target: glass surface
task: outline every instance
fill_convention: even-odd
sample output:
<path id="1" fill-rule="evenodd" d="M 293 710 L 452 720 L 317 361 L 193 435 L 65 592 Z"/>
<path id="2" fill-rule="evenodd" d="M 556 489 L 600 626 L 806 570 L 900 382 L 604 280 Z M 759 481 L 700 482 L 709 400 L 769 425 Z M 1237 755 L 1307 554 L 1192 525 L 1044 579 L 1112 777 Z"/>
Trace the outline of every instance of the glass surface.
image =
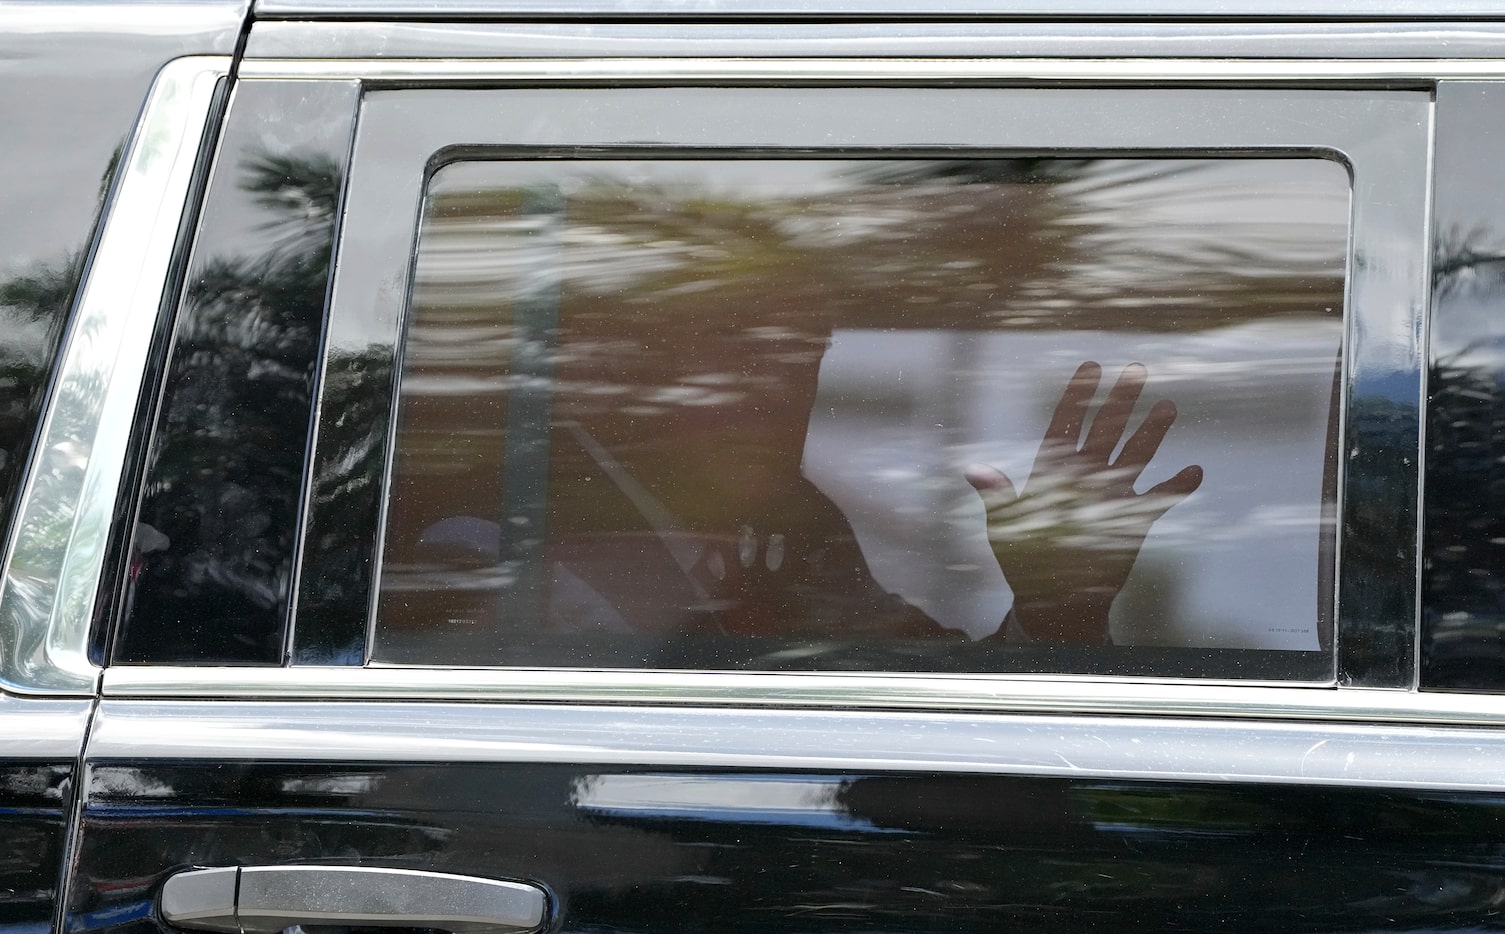
<path id="1" fill-rule="evenodd" d="M 208 192 L 180 307 L 137 512 L 113 658 L 114 663 L 280 664 L 284 657 L 301 491 L 338 210 L 358 95 L 355 82 L 246 82 L 238 86 Z"/>
<path id="2" fill-rule="evenodd" d="M 1024 159 L 463 161 L 440 167 L 427 189 L 404 349 L 373 658 L 404 663 L 882 670 L 1104 670 L 1104 659 L 1138 651 L 1160 672 L 1284 678 L 1329 650 L 1337 405 L 1349 185 L 1343 166 L 1319 159 Z"/>
<path id="3" fill-rule="evenodd" d="M 1496 83 L 1451 82 L 1439 89 L 1434 212 L 1433 299 L 1429 346 L 1424 562 L 1422 582 L 1422 688 L 1505 693 L 1505 537 L 1505 460 L 1501 449 L 1505 434 L 1505 231 L 1500 229 L 1505 194 L 1495 182 L 1500 158 L 1505 155 L 1505 106 Z"/>

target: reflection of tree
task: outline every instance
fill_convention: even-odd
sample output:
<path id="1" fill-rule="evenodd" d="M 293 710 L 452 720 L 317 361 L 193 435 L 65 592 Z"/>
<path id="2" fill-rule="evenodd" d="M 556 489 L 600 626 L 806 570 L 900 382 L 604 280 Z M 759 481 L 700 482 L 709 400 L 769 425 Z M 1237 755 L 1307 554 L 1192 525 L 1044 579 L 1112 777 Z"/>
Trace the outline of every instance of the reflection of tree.
<path id="1" fill-rule="evenodd" d="M 42 410 L 48 378 L 83 271 L 85 252 L 77 249 L 55 262 L 38 264 L 27 271 L 0 283 L 0 529 L 8 524 L 18 481 Z"/>
<path id="2" fill-rule="evenodd" d="M 1348 657 L 1364 659 L 1360 664 L 1386 671 L 1407 670 L 1412 649 L 1410 628 L 1415 612 L 1408 583 L 1390 579 L 1386 570 L 1394 567 L 1397 554 L 1414 548 L 1416 481 L 1415 473 L 1417 406 L 1376 396 L 1363 396 L 1351 401 L 1346 432 L 1348 448 L 1363 450 L 1362 459 L 1350 459 L 1344 482 L 1345 520 L 1341 535 L 1344 567 L 1350 572 L 1340 577 L 1339 604 L 1347 624 L 1341 634 Z"/>
<path id="3" fill-rule="evenodd" d="M 671 812 L 587 813 L 601 840 L 630 829 L 642 832 L 623 863 L 636 878 L 598 882 L 579 869 L 596 851 L 572 861 L 563 898 L 571 930 L 882 932 L 1012 932 L 1473 930 L 1490 924 L 1503 891 L 1493 846 L 1481 828 L 1499 829 L 1498 806 L 1477 796 L 1405 794 L 1388 790 L 1189 782 L 1140 782 L 997 775 L 878 774 L 849 776 L 838 785 L 833 806 L 795 809 L 778 816 L 696 804 L 713 799 L 717 773 L 699 774 L 697 796 Z M 681 866 L 667 871 L 651 859 L 664 852 L 678 857 Z M 724 777 L 746 784 L 746 773 Z M 526 837 L 517 850 L 537 845 Z"/>
<path id="4" fill-rule="evenodd" d="M 1431 369 L 1427 467 L 1426 560 L 1423 600 L 1428 631 L 1425 646 L 1429 686 L 1498 689 L 1505 674 L 1505 578 L 1500 572 L 1505 563 L 1505 518 L 1499 506 L 1505 496 L 1505 455 L 1500 448 L 1505 437 L 1505 396 L 1497 367 L 1463 363 L 1466 353 L 1436 362 Z"/>
<path id="5" fill-rule="evenodd" d="M 1489 230 L 1453 228 L 1441 234 L 1432 260 L 1435 301 L 1434 346 L 1448 350 L 1433 361 L 1429 375 L 1425 567 L 1423 601 L 1427 631 L 1424 646 L 1428 686 L 1498 689 L 1505 672 L 1505 557 L 1505 516 L 1499 506 L 1505 494 L 1505 388 L 1500 377 L 1498 315 L 1449 314 L 1450 306 L 1497 310 L 1499 289 L 1505 284 L 1505 255 Z"/>
<path id="6" fill-rule="evenodd" d="M 1334 313 L 1341 307 L 1346 190 L 1338 166 L 1318 160 L 1279 164 L 1198 159 L 1020 159 L 876 162 L 852 175 L 875 184 L 909 186 L 915 191 L 1000 185 L 1039 189 L 1040 203 L 1031 228 L 1020 240 L 1045 261 L 1041 269 L 1015 269 L 1020 281 L 1011 292 L 1001 293 L 996 317 L 1014 328 L 1122 327 L 1126 316 L 1136 328 L 1176 331 L 1226 325 L 1230 312 L 1256 311 L 1262 315 Z M 1299 213 L 1269 220 L 1249 202 L 1295 197 L 1286 188 L 1306 193 Z"/>
<path id="7" fill-rule="evenodd" d="M 13 484 L 19 479 L 18 469 L 40 413 L 40 398 L 51 359 L 56 352 L 62 328 L 82 272 L 84 254 L 78 250 L 55 263 L 39 265 L 0 284 L 0 360 L 0 503 L 0 525 L 7 519 Z"/>
<path id="8" fill-rule="evenodd" d="M 130 657 L 274 661 L 281 655 L 279 615 L 288 595 L 307 424 L 341 174 L 327 155 L 254 155 L 243 164 L 241 185 L 266 216 L 258 243 L 272 242 L 252 255 L 217 255 L 195 263 L 178 318 L 173 355 L 140 520 L 166 538 L 160 554 L 140 535 L 135 546 L 147 558 L 135 590 L 133 615 L 152 621 L 137 634 L 127 623 L 123 652 Z M 141 637 L 168 643 L 146 646 Z"/>
<path id="9" fill-rule="evenodd" d="M 68 315 L 83 274 L 86 252 L 82 247 L 53 262 L 41 263 L 0 283 L 0 528 L 7 527 L 21 469 L 42 411 L 44 393 Z M 124 148 L 123 142 L 114 148 L 97 189 L 98 206 L 102 208 Z"/>
<path id="10" fill-rule="evenodd" d="M 1466 230 L 1455 227 L 1440 234 L 1434 250 L 1432 273 L 1433 283 L 1438 298 L 1444 300 L 1453 296 L 1478 291 L 1482 286 L 1497 284 L 1500 277 L 1505 271 L 1505 253 L 1491 243 L 1489 231 L 1481 228 Z"/>
<path id="11" fill-rule="evenodd" d="M 372 530 L 377 526 L 385 452 L 384 445 L 391 385 L 393 349 L 387 345 L 371 345 L 358 353 L 331 351 L 324 376 L 318 466 L 312 480 L 304 578 L 299 595 L 297 654 L 300 663 L 353 664 L 363 660 L 365 623 L 371 576 Z"/>

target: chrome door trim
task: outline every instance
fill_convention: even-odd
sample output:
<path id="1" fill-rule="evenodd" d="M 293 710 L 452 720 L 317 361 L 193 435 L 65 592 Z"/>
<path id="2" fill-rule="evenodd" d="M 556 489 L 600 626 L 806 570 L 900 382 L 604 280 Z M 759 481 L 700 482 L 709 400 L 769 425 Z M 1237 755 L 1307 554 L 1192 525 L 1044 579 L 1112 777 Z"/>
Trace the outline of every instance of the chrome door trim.
<path id="1" fill-rule="evenodd" d="M 46 760 L 74 762 L 82 749 L 87 725 L 94 701 L 82 699 L 28 699 L 0 694 L 0 760 Z"/>
<path id="2" fill-rule="evenodd" d="M 1505 791 L 1505 747 L 1497 730 L 1363 724 L 1329 724 L 1134 718 L 832 711 L 403 703 L 156 702 L 109 700 L 102 702 L 88 743 L 88 760 L 263 760 L 353 763 L 439 762 L 556 763 L 733 769 L 961 772 L 1133 780 L 1243 782 L 1492 791 Z"/>
<path id="3" fill-rule="evenodd" d="M 1162 58 L 1075 59 L 1053 58 L 633 58 L 309 59 L 281 58 L 247 59 L 238 68 L 239 77 L 277 79 L 357 79 L 411 83 L 478 82 L 556 86 L 595 82 L 675 84 L 816 84 L 824 82 L 894 84 L 930 83 L 1151 85 L 1156 86 L 1278 84 L 1320 85 L 1335 82 L 1420 89 L 1443 79 L 1485 79 L 1505 77 L 1505 59 L 1439 60 L 1417 59 L 1341 60 Z"/>
<path id="4" fill-rule="evenodd" d="M 89 695 L 95 693 L 99 669 L 87 659 L 88 633 L 150 344 L 215 89 L 230 68 L 230 56 L 195 56 L 171 61 L 158 73 L 128 149 L 121 158 L 114 195 L 68 329 L 48 408 L 30 461 L 8 546 L 0 608 L 0 687 L 21 694 Z"/>
<path id="5" fill-rule="evenodd" d="M 919 5 L 909 0 L 700 0 L 690 3 L 680 0 L 257 0 L 253 13 L 258 18 L 295 18 L 331 16 L 343 18 L 425 17 L 429 19 L 526 17 L 562 21 L 608 16 L 614 19 L 647 19 L 742 20 L 764 18 L 823 20 L 872 17 L 918 20 L 960 17 L 996 20 L 1047 18 L 1067 20 L 1110 17 L 1117 20 L 1140 21 L 1158 18 L 1233 19 L 1431 19 L 1492 18 L 1501 14 L 1497 0 L 1453 0 L 1419 7 L 1414 0 L 1224 0 L 1216 4 L 1201 0 L 1143 0 L 1130 6 L 1118 0 L 992 0 L 943 0 Z"/>
<path id="6" fill-rule="evenodd" d="M 1361 688 L 1333 688 L 1194 682 L 1164 682 L 1063 675 L 983 675 L 961 676 L 707 672 L 618 670 L 382 668 L 304 666 L 288 668 L 120 667 L 105 670 L 102 690 L 108 698 L 222 698 L 482 701 L 581 704 L 627 704 L 659 707 L 706 705 L 777 708 L 817 707 L 832 710 L 931 710 L 1262 719 L 1505 725 L 1505 695 L 1472 695 Z"/>
<path id="7" fill-rule="evenodd" d="M 834 21 L 812 22 L 792 30 L 786 22 L 622 22 L 598 23 L 449 21 L 445 22 L 262 21 L 249 32 L 244 54 L 247 60 L 266 58 L 467 58 L 502 55 L 508 58 L 555 57 L 746 57 L 959 57 L 1117 59 L 1129 58 L 1432 59 L 1496 58 L 1505 53 L 1505 23 L 1497 22 L 1213 22 L 1103 23 L 1060 21 Z"/>

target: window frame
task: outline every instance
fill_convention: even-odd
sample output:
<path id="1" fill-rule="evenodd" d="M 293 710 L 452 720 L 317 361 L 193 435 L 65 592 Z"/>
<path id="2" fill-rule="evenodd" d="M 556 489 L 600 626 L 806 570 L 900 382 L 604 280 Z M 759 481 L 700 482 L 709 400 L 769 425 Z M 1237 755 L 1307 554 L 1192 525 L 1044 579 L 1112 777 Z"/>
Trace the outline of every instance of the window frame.
<path id="1" fill-rule="evenodd" d="M 396 378 L 412 261 L 427 179 L 436 167 L 479 152 L 491 158 L 550 158 L 584 152 L 590 157 L 773 155 L 805 154 L 827 158 L 862 154 L 937 152 L 995 157 L 1030 154 L 1327 156 L 1345 163 L 1352 175 L 1350 253 L 1374 257 L 1368 264 L 1349 263 L 1343 421 L 1380 371 L 1394 381 L 1388 358 L 1400 347 L 1412 368 L 1400 376 L 1416 388 L 1419 412 L 1420 357 L 1405 310 L 1425 305 L 1424 278 L 1403 267 L 1425 243 L 1425 105 L 1421 96 L 1351 91 L 1156 89 L 802 89 L 787 87 L 745 89 L 473 90 L 372 90 L 363 99 L 349 182 L 345 230 L 336 267 L 326 358 L 371 347 L 398 347 L 390 362 L 388 398 L 380 435 L 385 454 L 381 477 L 363 476 L 361 486 L 382 492 L 376 515 L 364 618 L 359 624 L 367 640 L 362 662 L 369 661 L 391 459 Z M 1414 545 L 1396 542 L 1374 551 L 1394 560 L 1384 567 L 1346 564 L 1339 546 L 1337 645 L 1369 621 L 1343 616 L 1343 579 L 1387 581 L 1392 602 L 1414 608 Z M 1392 638 L 1375 654 L 1341 653 L 1335 679 L 1350 683 L 1383 682 L 1395 688 L 1412 674 Z M 310 502 L 315 504 L 326 463 L 338 462 L 326 422 L 320 421 Z M 1403 518 L 1398 538 L 1415 543 L 1415 503 L 1385 506 Z M 1400 641 L 1414 642 L 1414 619 L 1389 621 Z M 1379 179 L 1416 178 L 1410 192 L 1387 187 L 1381 199 Z M 348 522 L 348 514 L 330 518 L 311 505 L 307 524 Z M 301 580 L 325 573 L 306 549 Z M 759 118 L 746 130 L 729 116 L 746 112 L 759 107 Z M 298 613 L 295 609 L 290 655 L 300 661 Z M 1361 459 L 1368 440 L 1355 434 L 1344 443 Z M 1413 121 L 1410 147 L 1404 145 L 1406 119 Z M 1344 528 L 1357 522 L 1341 504 Z M 1340 492 L 1357 471 L 1350 468 L 1340 480 Z"/>
<path id="2" fill-rule="evenodd" d="M 1144 681 L 1092 676 L 1028 675 L 943 676 L 581 671 L 574 669 L 451 669 L 325 666 L 274 669 L 112 668 L 105 675 L 106 693 L 151 695 L 330 696 L 726 702 L 1044 709 L 1158 710 L 1288 715 L 1316 704 L 1334 713 L 1363 709 L 1371 719 L 1381 709 L 1410 709 L 1412 704 L 1388 705 L 1368 691 L 1319 692 L 1286 684 Z M 524 87 L 661 85 L 721 87 L 728 83 L 783 87 L 1060 85 L 1096 94 L 1106 87 L 1156 85 L 1130 94 L 1162 95 L 1162 84 L 1232 99 L 1277 91 L 1297 100 L 1344 94 L 1330 86 L 1427 89 L 1436 63 L 1361 62 L 1073 61 L 986 60 L 936 61 L 894 60 L 581 60 L 564 61 L 266 60 L 244 62 L 242 78 L 361 78 L 367 89 L 496 86 Z M 1407 249 L 1387 274 L 1409 284 L 1372 356 L 1400 357 L 1421 401 L 1420 355 L 1426 298 L 1426 197 L 1430 187 L 1430 96 L 1416 95 L 1414 116 L 1378 149 L 1399 147 L 1411 154 L 1403 177 L 1415 179 Z M 1409 646 L 1380 672 L 1340 657 L 1340 687 L 1413 688 L 1415 652 Z M 1405 573 L 1389 577 L 1407 589 L 1415 607 L 1415 537 L 1398 545 Z M 1345 389 L 1366 386 L 1368 354 L 1344 374 Z M 1279 147 L 1266 139 L 1227 148 L 1267 152 Z M 1307 139 L 1292 150 L 1344 150 Z M 1420 703 L 1447 719 L 1454 704 Z M 1414 612 L 1400 636 L 1415 642 Z M 1349 308 L 1362 303 L 1351 274 Z M 1365 202 L 1360 179 L 1353 190 L 1356 209 Z M 1214 147 L 1172 147 L 1175 156 Z M 341 267 L 349 233 L 341 242 Z"/>

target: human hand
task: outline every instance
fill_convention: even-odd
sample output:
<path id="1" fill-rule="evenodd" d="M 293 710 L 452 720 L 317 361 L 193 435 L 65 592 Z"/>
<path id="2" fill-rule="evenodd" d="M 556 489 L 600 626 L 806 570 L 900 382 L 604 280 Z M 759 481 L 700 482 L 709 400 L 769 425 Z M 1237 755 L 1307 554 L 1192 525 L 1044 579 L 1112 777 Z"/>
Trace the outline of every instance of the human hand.
<path id="1" fill-rule="evenodd" d="M 1020 627 L 1033 640 L 1046 643 L 1103 644 L 1108 640 L 1108 613 L 1114 599 L 1122 589 L 1152 524 L 1198 488 L 1204 475 L 1200 466 L 1189 466 L 1141 494 L 1133 488 L 1177 416 L 1175 404 L 1159 400 L 1112 460 L 1146 380 L 1146 368 L 1138 363 L 1126 366 L 1082 438 L 1083 427 L 1102 374 L 1098 363 L 1085 362 L 1077 369 L 1055 410 L 1024 488 L 1018 492 L 1006 475 L 987 465 L 968 465 L 964 474 L 984 502 L 990 546 L 1015 596 L 1013 612 Z"/>

